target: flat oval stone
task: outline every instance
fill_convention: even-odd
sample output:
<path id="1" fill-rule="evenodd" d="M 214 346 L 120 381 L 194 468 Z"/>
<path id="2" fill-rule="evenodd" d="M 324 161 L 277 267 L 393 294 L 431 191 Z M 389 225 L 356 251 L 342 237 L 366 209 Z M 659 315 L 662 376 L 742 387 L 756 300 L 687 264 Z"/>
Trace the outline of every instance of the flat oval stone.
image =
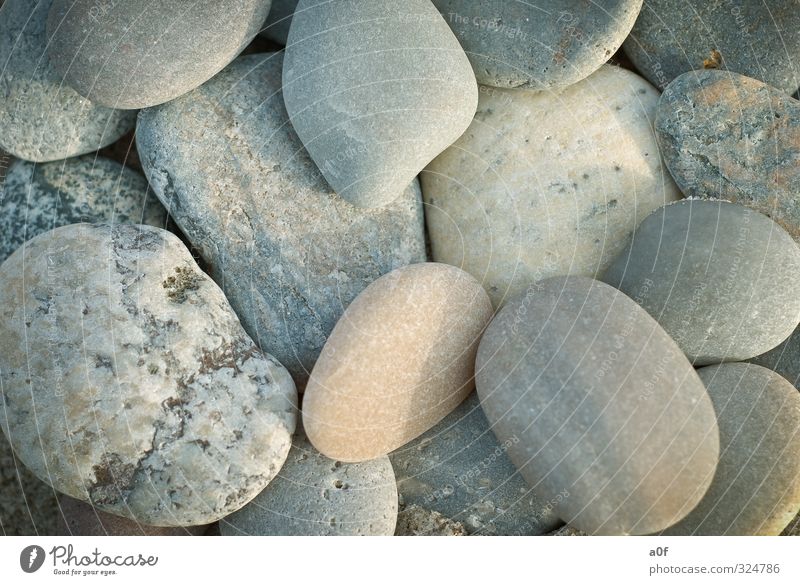
<path id="1" fill-rule="evenodd" d="M 197 536 L 202 535 L 207 531 L 207 526 L 185 527 L 164 527 L 148 526 L 127 518 L 110 514 L 98 509 L 87 503 L 62 494 L 58 499 L 58 530 L 50 535 L 61 536 Z"/>
<path id="2" fill-rule="evenodd" d="M 278 475 L 253 501 L 220 522 L 221 535 L 304 536 L 390 536 L 394 534 L 398 510 L 398 492 L 391 463 L 386 456 L 360 463 L 344 463 L 330 459 L 319 453 L 303 435 L 296 437 L 286 462 Z"/>
<path id="3" fill-rule="evenodd" d="M 797 199 L 800 186 L 800 102 L 761 82 L 733 73 L 708 70 L 688 73 L 679 77 L 668 86 L 659 102 L 655 127 L 664 160 L 681 189 L 687 196 L 731 200 L 766 214 L 788 231 L 796 240 L 800 240 L 800 204 Z"/>
<path id="4" fill-rule="evenodd" d="M 272 0 L 271 7 L 268 17 L 260 33 L 264 37 L 273 41 L 281 45 L 286 45 L 293 15 L 297 6 L 299 0 Z"/>
<path id="5" fill-rule="evenodd" d="M 0 380 L 5 411 L 0 424 L 21 461 L 39 477 L 66 495 L 89 502 L 101 510 L 155 526 L 192 526 L 210 523 L 235 511 L 257 495 L 279 471 L 288 453 L 296 420 L 296 392 L 288 372 L 270 356 L 261 353 L 244 331 L 220 289 L 195 264 L 188 250 L 175 235 L 151 226 L 74 224 L 37 236 L 0 265 Z"/>
<path id="6" fill-rule="evenodd" d="M 693 364 L 702 365 L 749 359 L 774 348 L 791 334 L 800 321 L 800 298 L 795 292 L 800 286 L 800 250 L 786 231 L 765 216 L 739 205 L 722 201 L 686 200 L 664 207 L 651 214 L 637 229 L 632 242 L 617 258 L 602 278 L 635 300 L 650 313 L 675 340 Z"/>
<path id="7" fill-rule="evenodd" d="M 474 363 L 479 337 L 492 316 L 491 304 L 484 290 L 474 278 L 455 267 L 442 264 L 422 263 L 397 269 L 373 282 L 351 303 L 331 334 L 312 372 L 303 401 L 303 425 L 312 444 L 328 457 L 350 462 L 364 461 L 383 456 L 411 441 L 438 423 L 467 397 L 473 388 Z"/>
<path id="8" fill-rule="evenodd" d="M 540 0 L 535 3 L 503 0 L 432 0 L 460 41 L 470 60 L 479 83 L 504 88 L 552 89 L 572 85 L 592 74 L 617 51 L 632 28 L 642 5 L 642 0 L 597 0 L 590 2 L 579 0 Z"/>
<path id="9" fill-rule="evenodd" d="M 411 185 L 400 199 L 383 210 L 363 210 L 349 205 L 329 189 L 292 129 L 281 97 L 281 54 L 262 54 L 243 56 L 199 89 L 169 104 L 142 111 L 137 130 L 137 143 L 143 166 L 153 189 L 204 259 L 213 278 L 220 284 L 247 330 L 261 348 L 280 359 L 302 388 L 329 334 L 346 307 L 368 284 L 394 268 L 425 260 L 424 218 L 418 184 Z"/>
<path id="10" fill-rule="evenodd" d="M 0 191 L 0 263 L 26 241 L 53 228 L 75 223 L 123 223 L 144 224 L 165 228 L 167 221 L 167 211 L 150 191 L 145 177 L 109 159 L 92 155 L 63 161 L 39 164 L 19 160 L 12 166 Z"/>
<path id="11" fill-rule="evenodd" d="M 511 441 L 508 454 L 530 486 L 547 500 L 554 501 L 561 492 L 567 495 L 554 505 L 560 519 L 589 534 L 646 534 L 668 527 L 684 517 L 699 502 L 712 480 L 718 456 L 717 428 L 713 407 L 700 379 L 680 349 L 655 320 L 629 298 L 605 284 L 582 277 L 556 277 L 531 285 L 527 293 L 508 303 L 496 316 L 481 340 L 476 365 L 476 382 L 481 404 L 499 441 Z"/>
<path id="12" fill-rule="evenodd" d="M 694 510 L 682 520 L 662 533 L 668 535 L 752 536 L 761 535 L 779 536 L 800 510 L 800 395 L 794 387 L 778 374 L 757 365 L 733 363 L 702 368 L 697 372 L 705 384 L 716 411 L 720 438 L 720 458 L 714 478 L 706 494 Z"/>
<path id="13" fill-rule="evenodd" d="M 53 66 L 77 92 L 99 104 L 122 109 L 138 109 L 167 102 L 201 85 L 230 63 L 250 42 L 260 30 L 270 9 L 270 0 L 195 0 L 189 3 L 182 0 L 162 0 L 156 3 L 149 0 L 131 0 L 101 3 L 96 0 L 54 0 L 47 22 L 48 52 Z"/>
<path id="14" fill-rule="evenodd" d="M 800 14 L 796 0 L 747 0 L 727 3 L 680 0 L 646 0 L 630 36 L 624 44 L 624 50 L 641 73 L 662 90 L 674 79 L 684 73 L 706 67 L 724 69 L 761 80 L 789 94 L 794 93 L 800 85 Z"/>
<path id="15" fill-rule="evenodd" d="M 394 0 L 300 0 L 292 21 L 283 70 L 284 97 L 291 122 L 309 153 L 334 191 L 358 207 L 382 207 L 397 199 L 425 166 L 467 130 L 474 114 L 478 98 L 477 86 L 468 59 L 451 31 L 429 0 L 404 0 L 401 12 Z"/>
<path id="16" fill-rule="evenodd" d="M 397 477 L 398 490 L 406 506 L 415 505 L 438 512 L 454 521 L 463 523 L 470 534 L 487 535 L 540 535 L 551 531 L 561 524 L 554 512 L 554 504 L 540 498 L 529 488 L 506 454 L 511 443 L 497 441 L 481 408 L 477 395 L 473 393 L 437 425 L 418 438 L 389 455 Z"/>
<path id="17" fill-rule="evenodd" d="M 37 162 L 54 161 L 95 151 L 115 141 L 135 127 L 136 113 L 106 108 L 89 101 L 64 84 L 63 76 L 57 73 L 46 53 L 47 40 L 46 23 L 52 0 L 6 0 L 0 8 L 0 61 L 3 65 L 0 77 L 0 147 L 19 158 Z"/>
<path id="18" fill-rule="evenodd" d="M 592 277 L 601 274 L 628 242 L 636 226 L 653 210 L 681 196 L 661 161 L 652 128 L 659 93 L 647 82 L 631 72 L 606 65 L 584 81 L 556 93 L 482 88 L 478 113 L 466 134 L 432 163 L 421 176 L 433 260 L 459 266 L 483 282 L 496 307 L 524 290 L 530 282 L 558 275 L 572 274 Z"/>

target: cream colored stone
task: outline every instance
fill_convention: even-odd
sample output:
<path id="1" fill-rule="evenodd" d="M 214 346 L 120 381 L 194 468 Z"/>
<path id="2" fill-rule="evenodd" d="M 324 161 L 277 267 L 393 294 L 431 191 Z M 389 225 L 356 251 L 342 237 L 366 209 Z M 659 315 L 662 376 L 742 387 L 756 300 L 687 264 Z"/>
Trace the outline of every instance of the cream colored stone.
<path id="1" fill-rule="evenodd" d="M 538 92 L 481 87 L 479 108 L 472 125 L 459 141 L 437 158 L 421 176 L 434 260 L 459 266 L 483 282 L 495 305 L 524 290 L 530 282 L 558 275 L 594 276 L 601 273 L 628 242 L 634 227 L 657 207 L 682 197 L 661 161 L 651 125 L 660 93 L 643 78 L 614 66 L 604 66 L 588 78 L 561 91 Z"/>
<path id="2" fill-rule="evenodd" d="M 364 290 L 347 309 L 330 336 L 314 368 L 304 397 L 303 421 L 308 437 L 316 448 L 328 457 L 347 462 L 363 461 L 385 455 L 422 434 L 448 415 L 472 391 L 475 359 L 479 338 L 492 316 L 491 302 L 478 282 L 460 269 L 443 264 L 427 263 L 400 268 L 380 278 Z"/>

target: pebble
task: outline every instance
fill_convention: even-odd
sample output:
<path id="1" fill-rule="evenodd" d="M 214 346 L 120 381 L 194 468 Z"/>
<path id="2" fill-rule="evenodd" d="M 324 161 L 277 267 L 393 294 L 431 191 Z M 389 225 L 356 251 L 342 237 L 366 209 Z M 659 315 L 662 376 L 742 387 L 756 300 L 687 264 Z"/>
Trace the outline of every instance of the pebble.
<path id="1" fill-rule="evenodd" d="M 260 33 L 262 36 L 279 44 L 285 46 L 287 43 L 292 18 L 299 0 L 272 0 L 272 5 L 267 19 Z"/>
<path id="2" fill-rule="evenodd" d="M 60 492 L 90 503 L 104 511 L 155 526 L 191 526 L 207 524 L 233 512 L 254 497 L 274 478 L 288 453 L 296 420 L 296 392 L 288 372 L 268 355 L 262 354 L 247 336 L 220 289 L 198 269 L 186 247 L 173 234 L 150 226 L 74 224 L 37 236 L 0 265 L 0 381 L 6 414 L 0 424 L 23 464 Z"/>
<path id="3" fill-rule="evenodd" d="M 439 512 L 428 510 L 416 505 L 411 505 L 400 511 L 395 536 L 467 536 L 468 532 L 463 524 L 445 517 Z"/>
<path id="4" fill-rule="evenodd" d="M 207 530 L 207 526 L 187 527 L 158 527 L 145 525 L 132 520 L 104 512 L 84 502 L 62 494 L 58 499 L 59 510 L 57 531 L 53 534 L 60 536 L 202 536 Z"/>
<path id="5" fill-rule="evenodd" d="M 796 198 L 800 188 L 800 165 L 790 162 L 800 160 L 800 102 L 759 81 L 736 74 L 722 71 L 707 70 L 684 74 L 670 84 L 662 96 L 657 110 L 656 129 L 663 157 L 671 173 L 684 193 L 690 197 L 724 199 L 745 205 L 769 216 L 791 234 L 796 240 L 800 240 L 800 204 Z"/>
<path id="6" fill-rule="evenodd" d="M 395 0 L 301 0 L 292 21 L 283 70 L 284 98 L 291 122 L 309 153 L 334 191 L 354 205 L 361 207 L 382 207 L 397 199 L 425 166 L 460 136 L 472 121 L 478 99 L 477 85 L 469 61 L 448 27 L 429 0 L 404 0 L 400 12 Z"/>
<path id="7" fill-rule="evenodd" d="M 387 456 L 360 463 L 344 463 L 327 458 L 315 449 L 301 433 L 296 437 L 286 462 L 277 477 L 250 503 L 220 522 L 222 535 L 299 536 L 390 536 L 394 533 L 398 515 L 398 493 L 393 468 Z"/>
<path id="8" fill-rule="evenodd" d="M 480 103 L 474 123 L 460 140 L 432 163 L 421 176 L 433 260 L 459 266 L 484 282 L 495 306 L 524 291 L 530 282 L 558 275 L 572 274 L 592 277 L 601 274 L 628 242 L 635 227 L 653 210 L 682 196 L 660 159 L 652 127 L 659 94 L 650 84 L 630 71 L 606 65 L 589 78 L 564 90 L 549 92 L 481 88 Z"/>
<path id="9" fill-rule="evenodd" d="M 547 501 L 554 502 L 555 513 L 567 523 L 589 534 L 645 534 L 666 528 L 682 518 L 696 505 L 711 482 L 718 456 L 717 428 L 712 404 L 697 374 L 667 333 L 632 300 L 606 284 L 583 277 L 557 277 L 531 285 L 527 294 L 508 303 L 496 316 L 481 340 L 476 366 L 476 384 L 483 408 L 499 442 L 510 441 L 509 456 L 531 487 Z"/>
<path id="10" fill-rule="evenodd" d="M 203 84 L 231 62 L 250 42 L 260 30 L 270 9 L 270 0 L 198 0 L 188 3 L 183 0 L 131 0 L 101 3 L 94 0 L 54 0 L 47 22 L 48 53 L 54 67 L 77 92 L 99 104 L 122 109 L 139 109 L 167 102 Z"/>
<path id="11" fill-rule="evenodd" d="M 687 0 L 645 0 L 642 10 L 624 47 L 625 51 L 640 72 L 661 89 L 683 73 L 704 68 L 716 68 L 729 70 L 761 80 L 789 94 L 794 93 L 800 85 L 800 16 L 796 0 L 726 0 L 711 2 L 691 2 Z"/>
<path id="12" fill-rule="evenodd" d="M 16 162 L 10 169 L 0 194 L 0 263 L 26 241 L 53 228 L 75 223 L 96 223 L 100 222 L 145 224 L 164 228 L 167 222 L 166 210 L 149 190 L 146 179 L 141 175 L 111 160 L 91 155 L 56 162 L 39 164 L 23 161 Z"/>
<path id="13" fill-rule="evenodd" d="M 513 1 L 483 0 L 432 0 L 460 41 L 470 60 L 479 83 L 502 88 L 525 88 L 548 90 L 572 85 L 589 76 L 617 52 L 633 26 L 642 4 L 642 0 L 545 0 L 534 3 Z"/>
<path id="14" fill-rule="evenodd" d="M 318 450 L 329 457 L 349 462 L 364 461 L 383 456 L 406 444 L 434 426 L 459 405 L 472 392 L 476 350 L 481 333 L 492 317 L 491 303 L 479 282 L 458 268 L 442 264 L 424 263 L 398 269 L 372 283 L 351 303 L 331 334 L 312 372 L 303 401 L 303 423 L 310 440 Z"/>
<path id="15" fill-rule="evenodd" d="M 415 440 L 389 455 L 397 477 L 398 489 L 405 503 L 434 510 L 455 521 L 462 522 L 470 534 L 487 535 L 539 535 L 552 530 L 561 523 L 554 512 L 554 506 L 536 496 L 508 458 L 506 451 L 510 445 L 497 441 L 481 408 L 477 394 L 473 394 L 437 425 Z"/>
<path id="16" fill-rule="evenodd" d="M 19 158 L 37 162 L 54 161 L 91 152 L 114 142 L 134 127 L 137 114 L 103 107 L 84 98 L 63 83 L 63 77 L 56 72 L 45 52 L 47 43 L 46 27 L 47 15 L 53 0 L 39 0 L 35 4 L 29 0 L 6 0 L 0 9 L 0 61 L 2 68 L 0 79 L 0 147 Z"/>
<path id="17" fill-rule="evenodd" d="M 328 335 L 347 306 L 370 282 L 398 267 L 425 260 L 424 218 L 418 184 L 411 185 L 399 200 L 383 210 L 356 209 L 331 192 L 291 128 L 281 94 L 281 54 L 259 54 L 239 58 L 215 78 L 188 95 L 169 104 L 141 112 L 137 132 L 137 145 L 150 185 L 208 265 L 212 277 L 220 284 L 250 335 L 264 349 L 286 366 L 302 389 Z"/>
<path id="18" fill-rule="evenodd" d="M 710 395 L 717 415 L 720 438 L 720 458 L 712 484 L 698 506 L 686 517 L 662 533 L 669 535 L 752 536 L 765 535 L 777 536 L 790 524 L 800 510 L 800 395 L 794 387 L 777 374 L 758 365 L 735 363 L 701 368 L 698 372 Z"/>
<path id="19" fill-rule="evenodd" d="M 604 281 L 618 288 L 645 308 L 675 340 L 693 364 L 697 366 L 753 358 L 773 348 L 789 337 L 800 321 L 800 297 L 795 292 L 800 289 L 800 250 L 788 233 L 764 215 L 733 203 L 695 199 L 678 202 L 657 210 L 638 227 L 632 243 L 618 257 L 603 276 Z"/>

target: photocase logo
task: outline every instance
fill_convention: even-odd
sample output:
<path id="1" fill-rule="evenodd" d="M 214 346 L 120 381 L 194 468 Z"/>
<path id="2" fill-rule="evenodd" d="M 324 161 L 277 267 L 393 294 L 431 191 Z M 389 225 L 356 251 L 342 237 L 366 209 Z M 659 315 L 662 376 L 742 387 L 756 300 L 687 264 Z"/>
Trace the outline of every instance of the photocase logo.
<path id="1" fill-rule="evenodd" d="M 30 545 L 23 549 L 20 555 L 20 565 L 22 570 L 27 573 L 33 573 L 41 568 L 45 560 L 46 555 L 44 549 L 37 545 Z"/>

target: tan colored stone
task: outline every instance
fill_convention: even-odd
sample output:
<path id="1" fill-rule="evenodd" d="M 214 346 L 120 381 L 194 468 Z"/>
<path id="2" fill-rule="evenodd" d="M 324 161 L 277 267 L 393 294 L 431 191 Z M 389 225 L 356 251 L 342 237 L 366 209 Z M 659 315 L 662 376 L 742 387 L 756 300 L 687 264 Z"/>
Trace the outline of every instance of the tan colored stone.
<path id="1" fill-rule="evenodd" d="M 313 371 L 304 397 L 303 422 L 309 438 L 316 448 L 328 457 L 347 462 L 363 461 L 385 455 L 419 436 L 440 421 L 468 396 L 473 387 L 474 364 L 479 339 L 492 314 L 491 301 L 476 280 L 458 268 L 442 264 L 426 263 L 400 268 L 380 278 L 364 290 L 347 309 L 330 336 Z"/>
<path id="2" fill-rule="evenodd" d="M 588 78 L 561 91 L 540 92 L 482 87 L 477 115 L 467 132 L 423 172 L 421 178 L 434 260 L 459 266 L 482 281 L 496 306 L 524 290 L 530 282 L 559 275 L 595 276 L 603 271 L 628 242 L 632 231 L 648 214 L 660 206 L 682 197 L 661 161 L 652 125 L 660 93 L 640 76 L 613 66 L 604 66 Z"/>

